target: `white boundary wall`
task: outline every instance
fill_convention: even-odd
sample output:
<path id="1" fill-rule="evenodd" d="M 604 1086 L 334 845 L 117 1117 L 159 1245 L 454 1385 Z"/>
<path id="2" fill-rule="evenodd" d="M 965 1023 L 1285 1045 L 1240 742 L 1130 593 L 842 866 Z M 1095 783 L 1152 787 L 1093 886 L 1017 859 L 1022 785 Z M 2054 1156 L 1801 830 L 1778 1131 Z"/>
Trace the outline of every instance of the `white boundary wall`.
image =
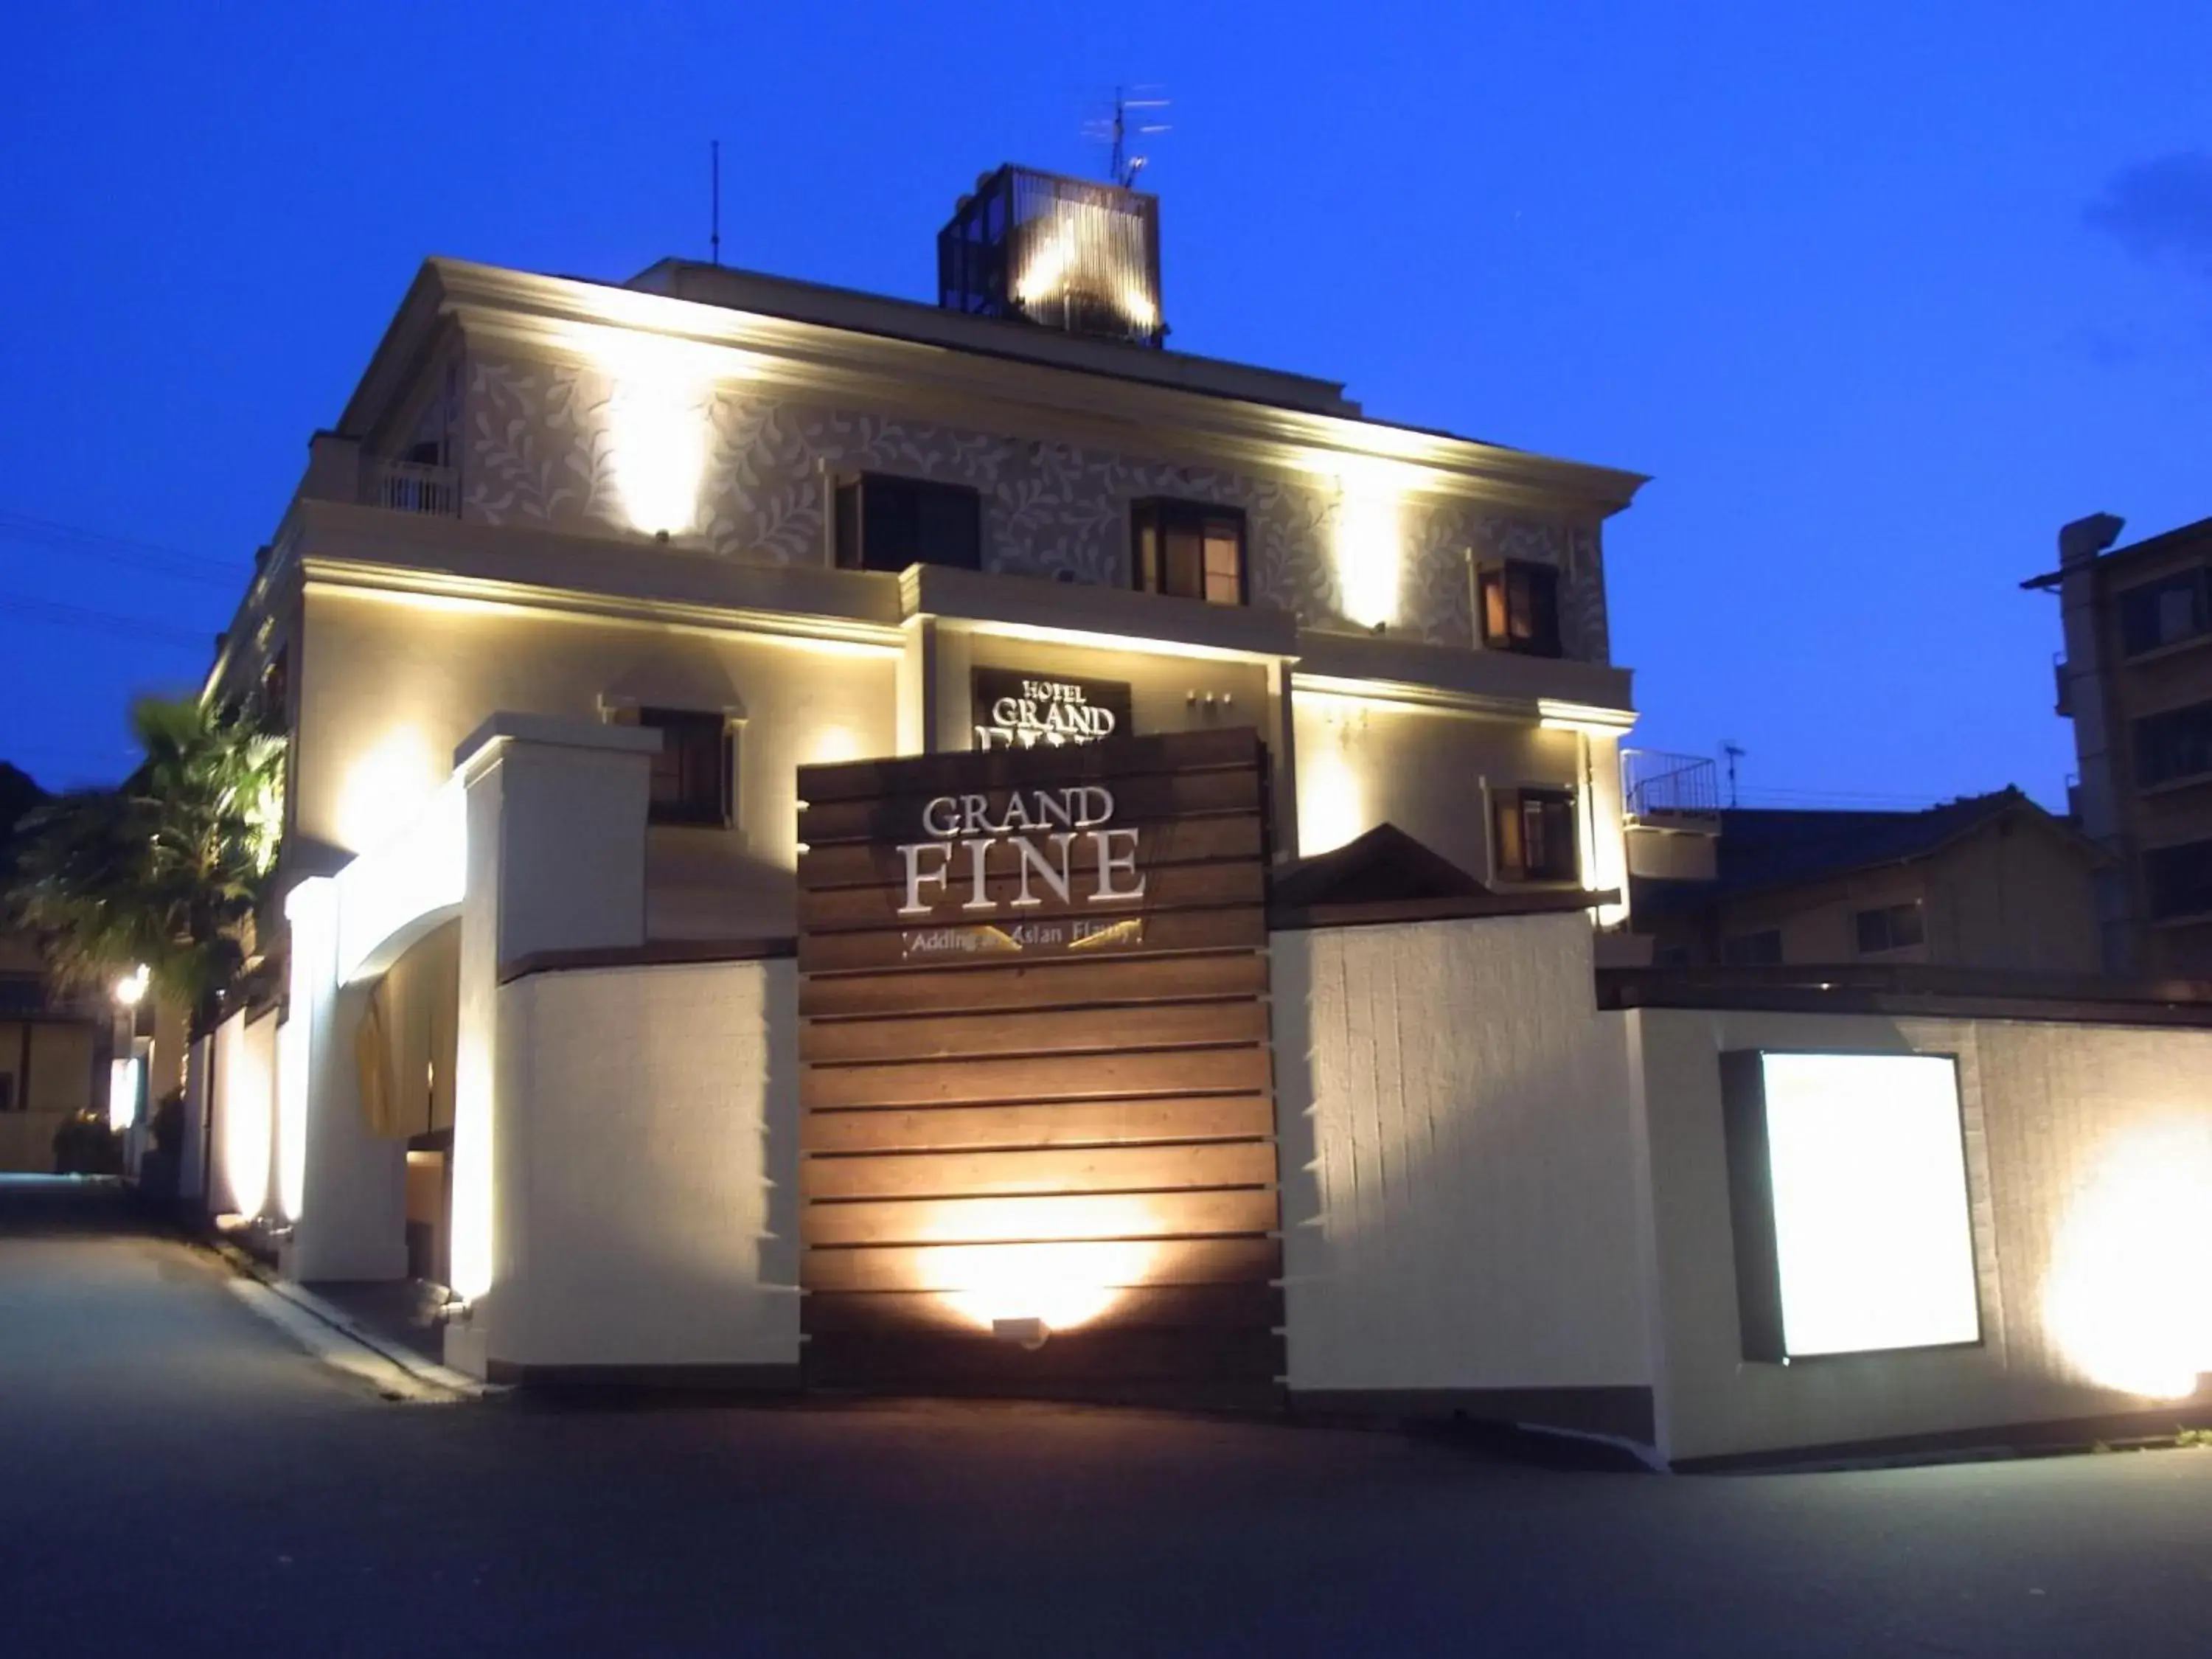
<path id="1" fill-rule="evenodd" d="M 1716 1011 L 1641 1010 L 1626 1018 L 1648 1134 L 1660 1316 L 1662 1449 L 1674 1461 L 1973 1431 L 2152 1410 L 2155 1400 L 2098 1382 L 2142 1375 L 2145 1358 L 2196 1341 L 2197 1364 L 2212 1364 L 2212 1031 L 2062 1024 Z M 1742 1360 L 1717 1054 L 1753 1048 L 1957 1055 L 1984 1338 L 1979 1346 L 1822 1358 L 1786 1366 Z M 2061 1285 L 2075 1284 L 2092 1317 L 2069 1320 Z"/>
<path id="2" fill-rule="evenodd" d="M 526 1126 L 511 1166 L 520 1182 L 501 1194 L 510 1273 L 501 1285 L 498 1357 L 522 1366 L 796 1366 L 799 1340 L 796 1188 L 799 1109 L 795 964 L 779 960 L 553 971 L 530 975 L 500 988 L 501 1085 L 515 1091 L 516 1121 Z"/>
<path id="3" fill-rule="evenodd" d="M 1647 1386 L 1650 1379 L 1640 1270 L 1638 1167 L 1620 1017 L 1595 1011 L 1589 921 L 1576 913 L 1281 933 L 1271 936 L 1290 1382 L 1292 1391 L 1544 1389 Z"/>

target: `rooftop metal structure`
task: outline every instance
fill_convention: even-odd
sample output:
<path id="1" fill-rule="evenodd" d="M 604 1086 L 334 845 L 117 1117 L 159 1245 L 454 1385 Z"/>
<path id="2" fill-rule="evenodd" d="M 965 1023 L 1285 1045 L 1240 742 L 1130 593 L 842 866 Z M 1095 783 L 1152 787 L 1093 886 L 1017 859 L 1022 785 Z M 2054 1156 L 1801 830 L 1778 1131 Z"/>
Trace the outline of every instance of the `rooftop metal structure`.
<path id="1" fill-rule="evenodd" d="M 963 197 L 938 238 L 939 307 L 965 314 L 1018 319 L 1065 332 L 1161 348 L 1167 332 L 1162 312 L 1158 198 L 1122 186 L 1007 166 L 980 179 L 974 194 Z"/>

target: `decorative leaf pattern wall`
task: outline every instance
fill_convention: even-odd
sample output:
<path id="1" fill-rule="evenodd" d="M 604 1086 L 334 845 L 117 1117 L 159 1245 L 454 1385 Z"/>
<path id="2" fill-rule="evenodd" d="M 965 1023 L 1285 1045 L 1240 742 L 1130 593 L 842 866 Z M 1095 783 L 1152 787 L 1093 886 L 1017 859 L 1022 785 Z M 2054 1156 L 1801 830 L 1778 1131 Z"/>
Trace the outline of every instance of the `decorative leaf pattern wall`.
<path id="1" fill-rule="evenodd" d="M 741 387 L 719 386 L 707 400 L 710 433 L 696 537 L 723 557 L 785 563 L 819 561 L 825 554 L 830 476 L 845 471 L 884 471 L 974 487 L 984 501 L 987 568 L 1101 585 L 1129 582 L 1128 502 L 1154 495 L 1237 506 L 1246 513 L 1253 602 L 1291 610 L 1307 625 L 1346 625 L 1332 552 L 1338 506 L 1330 487 L 1149 459 L 1056 441 L 1012 438 L 923 422 L 816 407 Z M 614 470 L 609 417 L 616 388 L 594 368 L 472 354 L 466 395 L 464 514 L 476 521 L 514 526 L 586 520 L 628 534 Z M 1408 501 L 1401 515 L 1401 631 L 1435 644 L 1475 644 L 1473 564 L 1492 557 L 1537 561 L 1560 568 L 1563 641 L 1571 657 L 1605 661 L 1607 646 L 1600 544 L 1594 528 L 1496 515 L 1469 501 Z"/>

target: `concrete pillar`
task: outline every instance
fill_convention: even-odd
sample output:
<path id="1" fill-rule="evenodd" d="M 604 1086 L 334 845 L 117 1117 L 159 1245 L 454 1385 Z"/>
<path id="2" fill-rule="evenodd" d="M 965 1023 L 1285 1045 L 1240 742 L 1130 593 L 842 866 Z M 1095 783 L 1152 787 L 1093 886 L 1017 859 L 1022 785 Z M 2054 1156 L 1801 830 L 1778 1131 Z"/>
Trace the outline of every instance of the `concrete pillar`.
<path id="1" fill-rule="evenodd" d="M 1297 810 L 1297 758 L 1295 744 L 1295 709 L 1291 662 L 1279 659 L 1269 666 L 1267 720 L 1262 735 L 1268 749 L 1271 834 L 1274 857 L 1280 861 L 1298 857 L 1298 829 Z"/>
<path id="2" fill-rule="evenodd" d="M 309 461 L 297 493 L 303 498 L 355 503 L 362 498 L 362 460 L 360 442 L 329 431 L 319 431 L 310 436 Z"/>
<path id="3" fill-rule="evenodd" d="M 295 885 L 285 900 L 290 954 L 289 1007 L 278 1038 L 277 1197 L 293 1227 L 280 1261 L 286 1276 L 301 1281 L 384 1281 L 405 1278 L 404 1156 L 403 1144 L 370 1133 L 360 1098 L 355 1041 L 369 991 L 367 986 L 339 986 L 337 898 L 331 878 L 312 878 Z"/>
<path id="4" fill-rule="evenodd" d="M 531 1257 L 534 1241 L 527 1201 L 532 1113 L 518 1084 L 524 1067 L 501 1035 L 500 982 L 524 959 L 544 952 L 642 945 L 645 936 L 645 851 L 650 759 L 661 741 L 654 730 L 503 714 L 485 723 L 455 754 L 466 791 L 467 877 L 461 920 L 453 1167 L 453 1287 L 471 1303 L 466 1318 L 447 1326 L 446 1362 L 477 1376 L 526 1358 L 532 1337 Z"/>
<path id="5" fill-rule="evenodd" d="M 929 751 L 936 732 L 939 695 L 937 682 L 937 623 L 929 616 L 909 616 L 902 624 L 902 653 L 896 672 L 896 752 L 904 757 Z"/>
<path id="6" fill-rule="evenodd" d="M 929 674 L 936 689 L 929 748 L 931 752 L 963 752 L 975 747 L 975 720 L 972 701 L 973 635 L 966 630 L 936 626 Z"/>

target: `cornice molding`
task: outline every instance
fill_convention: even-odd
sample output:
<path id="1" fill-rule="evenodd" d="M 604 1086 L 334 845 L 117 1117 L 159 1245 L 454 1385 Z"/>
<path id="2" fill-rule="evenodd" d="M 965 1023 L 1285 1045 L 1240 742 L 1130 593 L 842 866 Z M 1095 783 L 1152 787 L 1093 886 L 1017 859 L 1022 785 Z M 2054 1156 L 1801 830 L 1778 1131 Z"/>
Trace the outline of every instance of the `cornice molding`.
<path id="1" fill-rule="evenodd" d="M 373 598 L 434 600 L 518 614 L 550 615 L 642 625 L 729 637 L 732 634 L 895 655 L 903 642 L 899 628 L 847 618 L 596 592 L 419 568 L 307 556 L 301 562 L 307 591 L 349 592 Z"/>
<path id="2" fill-rule="evenodd" d="M 1050 364 L 738 311 L 699 301 L 442 259 L 426 264 L 345 414 L 345 431 L 365 430 L 397 390 L 404 367 L 430 348 L 437 320 L 450 316 L 473 338 L 511 343 L 588 362 L 626 331 L 687 341 L 718 355 L 726 377 L 832 401 L 854 401 L 911 413 L 921 409 L 1011 434 L 1060 437 L 1158 457 L 1295 475 L 1310 483 L 1364 467 L 1387 467 L 1396 487 L 1415 493 L 1476 500 L 1589 524 L 1626 508 L 1645 480 L 1644 475 L 1559 459 L 1363 417 L 1323 414 Z"/>

